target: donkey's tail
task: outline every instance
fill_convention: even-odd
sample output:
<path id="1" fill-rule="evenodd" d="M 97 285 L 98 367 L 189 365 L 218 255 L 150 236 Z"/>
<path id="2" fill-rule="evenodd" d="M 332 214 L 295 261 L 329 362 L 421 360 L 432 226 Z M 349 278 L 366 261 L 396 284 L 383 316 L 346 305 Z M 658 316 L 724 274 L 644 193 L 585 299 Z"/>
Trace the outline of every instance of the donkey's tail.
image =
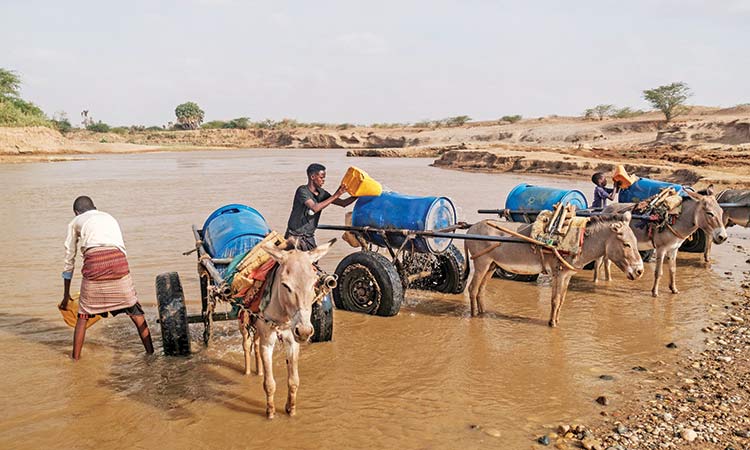
<path id="1" fill-rule="evenodd" d="M 463 278 L 464 280 L 468 279 L 470 271 L 470 263 L 471 259 L 469 256 L 468 243 L 469 241 L 465 239 L 464 242 L 464 250 L 465 266 L 463 274 Z"/>

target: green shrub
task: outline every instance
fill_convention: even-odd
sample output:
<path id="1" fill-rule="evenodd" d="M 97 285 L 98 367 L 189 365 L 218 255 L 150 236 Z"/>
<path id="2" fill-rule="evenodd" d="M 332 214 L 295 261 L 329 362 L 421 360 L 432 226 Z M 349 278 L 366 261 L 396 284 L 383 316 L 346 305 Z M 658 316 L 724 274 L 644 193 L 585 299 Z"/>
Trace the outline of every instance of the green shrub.
<path id="1" fill-rule="evenodd" d="M 53 124 L 42 114 L 29 114 L 24 112 L 15 106 L 14 102 L 1 99 L 0 102 L 0 126 L 13 127 L 38 126 L 45 126 L 49 127 Z"/>
<path id="2" fill-rule="evenodd" d="M 202 129 L 217 129 L 226 128 L 227 122 L 219 120 L 213 120 L 215 121 L 210 121 L 203 124 L 201 126 Z M 149 127 L 152 128 L 154 127 Z"/>
<path id="3" fill-rule="evenodd" d="M 250 123 L 249 118 L 245 117 L 236 118 L 231 120 L 223 125 L 222 128 L 233 129 L 246 129 L 250 128 Z"/>
<path id="4" fill-rule="evenodd" d="M 128 133 L 130 128 L 122 126 L 118 126 L 120 127 L 112 127 L 108 130 L 111 132 L 120 135 L 124 135 Z"/>
<path id="5" fill-rule="evenodd" d="M 156 126 L 150 126 L 146 128 L 145 131 L 162 131 L 163 129 L 162 127 Z"/>
<path id="6" fill-rule="evenodd" d="M 445 124 L 450 127 L 462 126 L 469 122 L 471 119 L 470 117 L 465 115 L 460 115 L 462 116 L 456 116 L 445 119 Z"/>
<path id="7" fill-rule="evenodd" d="M 645 112 L 641 110 L 635 110 L 629 107 L 619 108 L 615 109 L 611 116 L 615 118 L 629 118 L 645 114 Z"/>
<path id="8" fill-rule="evenodd" d="M 93 132 L 104 133 L 109 132 L 111 127 L 107 124 L 100 121 L 97 122 L 93 123 L 92 123 L 87 126 L 86 129 Z"/>
<path id="9" fill-rule="evenodd" d="M 504 122 L 515 123 L 521 120 L 523 116 L 519 115 L 507 115 L 500 118 L 500 121 Z"/>
<path id="10" fill-rule="evenodd" d="M 55 128 L 59 131 L 64 134 L 70 132 L 73 128 L 71 124 L 67 118 L 61 118 L 59 119 L 55 119 L 51 120 L 52 123 Z"/>

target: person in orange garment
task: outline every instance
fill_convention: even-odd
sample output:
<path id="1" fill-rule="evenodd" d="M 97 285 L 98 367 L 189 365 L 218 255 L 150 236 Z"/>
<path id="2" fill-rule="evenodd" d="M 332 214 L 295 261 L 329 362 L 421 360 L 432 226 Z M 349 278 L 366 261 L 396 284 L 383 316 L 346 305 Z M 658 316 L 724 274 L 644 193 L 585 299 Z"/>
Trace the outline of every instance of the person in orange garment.
<path id="1" fill-rule="evenodd" d="M 150 354 L 154 351 L 149 329 L 145 319 L 143 310 L 139 304 L 127 261 L 122 234 L 118 223 L 111 215 L 97 210 L 90 197 L 80 196 L 74 200 L 73 208 L 75 217 L 69 224 L 65 246 L 66 252 L 63 272 L 64 286 L 63 298 L 58 308 L 64 310 L 71 299 L 70 288 L 74 270 L 76 253 L 79 245 L 83 256 L 82 277 L 79 304 L 78 318 L 75 326 L 72 359 L 79 360 L 85 336 L 87 322 L 92 316 L 125 313 L 130 317 L 137 329 L 146 352 Z"/>

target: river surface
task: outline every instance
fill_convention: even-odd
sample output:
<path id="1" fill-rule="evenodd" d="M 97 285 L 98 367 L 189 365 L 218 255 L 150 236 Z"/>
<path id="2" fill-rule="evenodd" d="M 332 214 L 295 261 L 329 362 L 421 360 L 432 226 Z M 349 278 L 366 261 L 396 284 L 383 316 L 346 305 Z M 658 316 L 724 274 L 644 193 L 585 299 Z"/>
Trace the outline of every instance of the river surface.
<path id="1" fill-rule="evenodd" d="M 558 329 L 548 329 L 550 285 L 546 277 L 532 284 L 493 279 L 486 289 L 487 316 L 470 319 L 468 297 L 409 290 L 399 316 L 386 318 L 335 311 L 334 341 L 302 346 L 297 417 L 282 414 L 286 390 L 284 357 L 276 350 L 277 420 L 266 421 L 261 377 L 244 376 L 240 338 L 234 321 L 219 324 L 209 349 L 200 344 L 201 325 L 192 325 L 193 355 L 187 359 L 162 356 L 153 280 L 160 272 L 179 271 L 192 314 L 200 311 L 196 258 L 181 253 L 194 247 L 190 224 L 202 224 L 209 213 L 226 203 L 245 203 L 261 211 L 273 229 L 283 233 L 295 188 L 306 181 L 305 166 L 315 160 L 328 166 L 328 190 L 333 191 L 349 164 L 361 167 L 390 189 L 414 195 L 447 195 L 456 202 L 461 220 L 478 221 L 477 208 L 502 208 L 507 192 L 520 182 L 579 188 L 590 197 L 591 182 L 517 175 L 468 173 L 428 167 L 429 159 L 345 158 L 343 150 L 219 150 L 202 152 L 101 155 L 97 159 L 43 164 L 0 165 L 1 186 L 0 335 L 4 387 L 0 392 L 0 448 L 487 448 L 534 448 L 533 439 L 550 425 L 591 420 L 604 408 L 593 401 L 606 394 L 615 408 L 643 376 L 633 366 L 659 370 L 681 351 L 664 348 L 673 341 L 681 348 L 700 344 L 702 327 L 712 299 L 733 294 L 735 286 L 725 273 L 737 265 L 730 247 L 749 243 L 746 230 L 730 229 L 730 243 L 713 247 L 718 263 L 706 270 L 698 255 L 682 254 L 678 261 L 680 296 L 669 295 L 665 281 L 660 299 L 650 297 L 653 264 L 647 264 L 644 278 L 631 283 L 613 266 L 614 282 L 593 286 L 590 271 L 574 276 Z M 85 194 L 121 222 L 132 272 L 154 339 L 157 354 L 146 357 L 132 323 L 124 316 L 103 320 L 89 329 L 80 363 L 71 361 L 72 330 L 64 324 L 56 308 L 62 292 L 63 243 L 75 196 Z M 352 249 L 340 240 L 321 264 L 330 271 Z M 345 211 L 333 205 L 323 213 L 321 223 L 343 224 Z M 319 242 L 341 233 L 320 231 Z M 73 285 L 78 290 L 80 258 Z M 602 374 L 614 375 L 613 382 L 598 378 Z M 494 428 L 501 437 L 484 432 Z"/>

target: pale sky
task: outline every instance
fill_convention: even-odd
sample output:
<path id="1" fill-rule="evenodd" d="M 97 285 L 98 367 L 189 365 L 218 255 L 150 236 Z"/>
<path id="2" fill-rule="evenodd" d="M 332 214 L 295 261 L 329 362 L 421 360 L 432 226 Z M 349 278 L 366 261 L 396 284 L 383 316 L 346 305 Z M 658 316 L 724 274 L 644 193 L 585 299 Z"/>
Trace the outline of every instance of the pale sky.
<path id="1" fill-rule="evenodd" d="M 254 120 L 292 118 L 302 121 L 367 123 L 380 122 L 410 122 L 464 115 L 483 121 L 513 113 L 528 117 L 581 114 L 584 109 L 603 103 L 647 109 L 641 91 L 674 81 L 685 81 L 693 90 L 692 104 L 726 106 L 750 102 L 750 0 L 440 1 L 279 1 L 257 2 L 235 0 L 127 1 L 64 1 L 0 0 L 0 67 L 17 71 L 23 78 L 22 95 L 50 114 L 65 110 L 74 124 L 80 124 L 80 110 L 89 109 L 94 118 L 115 125 L 162 125 L 173 119 L 175 105 L 191 100 L 200 104 L 209 120 L 247 116 Z"/>

